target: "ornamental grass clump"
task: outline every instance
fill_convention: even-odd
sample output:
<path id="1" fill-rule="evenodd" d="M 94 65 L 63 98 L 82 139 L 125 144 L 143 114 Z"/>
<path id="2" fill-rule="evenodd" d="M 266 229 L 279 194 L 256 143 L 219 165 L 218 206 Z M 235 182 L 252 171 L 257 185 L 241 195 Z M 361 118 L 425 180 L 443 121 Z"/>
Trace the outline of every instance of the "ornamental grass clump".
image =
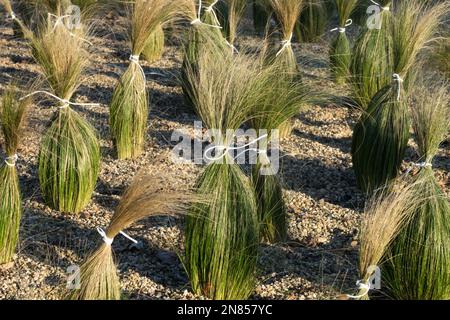
<path id="1" fill-rule="evenodd" d="M 187 39 L 184 48 L 184 57 L 181 72 L 181 85 L 184 95 L 185 102 L 192 110 L 196 111 L 196 107 L 194 103 L 191 99 L 194 88 L 191 87 L 191 83 L 187 78 L 187 71 L 191 72 L 199 68 L 198 61 L 198 55 L 205 43 L 211 46 L 214 42 L 215 47 L 218 52 L 223 51 L 231 51 L 226 39 L 222 33 L 221 26 L 214 8 L 219 3 L 214 0 L 208 0 L 206 9 L 202 5 L 202 1 L 199 0 L 197 7 L 195 0 L 187 0 L 185 8 L 185 17 L 189 20 L 191 25 L 188 31 Z"/>
<path id="2" fill-rule="evenodd" d="M 392 29 L 392 15 L 391 0 L 379 0 L 378 14 L 371 15 L 364 30 L 357 40 L 355 44 L 351 58 L 350 69 L 351 76 L 350 81 L 354 99 L 364 111 L 373 97 L 373 96 L 392 81 L 392 76 L 394 67 Z"/>
<path id="3" fill-rule="evenodd" d="M 328 18 L 328 14 L 326 5 L 324 0 L 305 0 L 304 3 L 304 7 L 295 28 L 296 39 L 300 42 L 314 42 L 318 40 L 324 33 Z"/>
<path id="4" fill-rule="evenodd" d="M 397 176 L 404 156 L 410 134 L 410 119 L 408 111 L 408 85 L 409 77 L 414 74 L 413 66 L 418 64 L 417 56 L 432 39 L 442 19 L 449 10 L 448 2 L 430 6 L 416 0 L 408 0 L 400 3 L 396 9 L 391 35 L 394 65 L 391 83 L 380 89 L 371 100 L 366 110 L 360 118 L 354 129 L 352 145 L 352 154 L 353 164 L 359 187 L 366 192 L 370 192 L 379 187 L 384 185 Z M 405 80 L 406 85 L 402 86 Z"/>
<path id="5" fill-rule="evenodd" d="M 418 173 L 412 178 L 415 182 L 416 193 L 425 199 L 421 202 L 414 201 L 415 209 L 411 220 L 405 225 L 392 243 L 386 258 L 388 262 L 383 270 L 383 278 L 388 288 L 389 295 L 396 299 L 421 300 L 450 300 L 450 204 L 448 198 L 441 188 L 434 175 L 432 167 L 432 160 L 438 151 L 440 143 L 444 140 L 449 130 L 450 118 L 448 84 L 444 83 L 433 88 L 425 87 L 415 89 L 414 102 L 412 108 L 413 127 L 418 148 L 419 163 L 415 164 L 419 169 Z"/>
<path id="6" fill-rule="evenodd" d="M 217 52 L 213 40 L 210 45 L 206 43 L 199 52 L 198 61 L 199 69 L 187 69 L 186 78 L 193 89 L 191 99 L 197 107 L 197 112 L 206 127 L 215 130 L 213 150 L 209 148 L 205 150 L 204 158 L 211 161 L 202 172 L 196 184 L 196 188 L 201 196 L 209 200 L 208 204 L 194 205 L 189 212 L 186 224 L 186 246 L 185 266 L 194 292 L 212 299 L 247 299 L 254 289 L 259 237 L 259 223 L 255 194 L 250 180 L 235 161 L 229 149 L 234 143 L 235 136 L 226 131 L 234 131 L 250 119 L 259 102 L 267 93 L 261 85 L 269 80 L 261 78 L 266 74 L 256 59 L 239 53 L 232 55 L 227 52 Z"/>
<path id="7" fill-rule="evenodd" d="M 10 263 L 13 259 L 16 249 L 19 237 L 19 229 L 22 212 L 22 207 L 18 176 L 16 168 L 17 155 L 17 151 L 23 132 L 24 121 L 27 109 L 30 103 L 30 99 L 19 100 L 15 89 L 8 88 L 1 99 L 0 106 L 0 116 L 1 128 L 4 138 L 4 149 L 6 157 L 0 168 L 0 265 Z"/>
<path id="8" fill-rule="evenodd" d="M 332 31 L 338 31 L 337 36 L 331 45 L 329 54 L 330 58 L 331 70 L 336 83 L 341 84 L 345 83 L 350 74 L 349 71 L 351 59 L 351 54 L 350 43 L 346 33 L 346 29 L 353 21 L 349 18 L 357 5 L 358 0 L 335 0 L 338 14 L 338 18 L 339 23 L 338 27 L 331 30 Z"/>
<path id="9" fill-rule="evenodd" d="M 357 295 L 348 295 L 348 298 L 364 300 L 369 299 L 369 292 L 372 288 L 372 276 L 378 276 L 377 268 L 384 272 L 383 265 L 387 262 L 384 258 L 392 242 L 402 229 L 405 224 L 411 219 L 414 208 L 413 204 L 420 201 L 420 195 L 416 193 L 415 186 L 408 181 L 398 179 L 394 189 L 388 188 L 382 189 L 376 192 L 368 202 L 364 213 L 362 217 L 359 240 L 360 244 L 359 253 L 359 272 L 361 279 L 357 282 L 358 290 Z"/>
<path id="10" fill-rule="evenodd" d="M 129 14 L 129 36 L 131 43 L 131 54 L 129 58 L 130 62 L 128 67 L 119 80 L 114 90 L 113 96 L 110 105 L 110 131 L 117 153 L 119 159 L 135 158 L 141 154 L 144 150 L 149 108 L 148 96 L 146 88 L 146 80 L 144 71 L 139 62 L 139 58 L 148 43 L 149 39 L 158 28 L 162 27 L 176 16 L 177 3 L 167 0 L 135 0 L 131 6 Z"/>
<path id="11" fill-rule="evenodd" d="M 234 45 L 236 39 L 238 26 L 245 12 L 246 8 L 247 0 L 226 0 L 227 6 L 227 13 L 228 15 L 226 20 L 226 24 L 224 30 L 226 34 L 226 38 L 230 47 L 233 53 L 237 50 Z"/>
<path id="12" fill-rule="evenodd" d="M 102 242 L 84 261 L 81 265 L 79 271 L 80 287 L 72 289 L 66 292 L 65 298 L 72 300 L 119 300 L 121 296 L 120 282 L 112 249 L 113 240 L 120 234 L 126 237 L 132 241 L 136 241 L 122 231 L 139 221 L 147 217 L 158 215 L 172 215 L 184 213 L 187 208 L 187 204 L 195 199 L 187 192 L 182 192 L 162 190 L 161 187 L 163 180 L 153 175 L 139 173 L 134 179 L 132 183 L 127 189 L 115 211 L 108 227 L 106 230 L 99 228 L 97 230 L 102 238 Z"/>
<path id="13" fill-rule="evenodd" d="M 264 80 L 259 83 L 260 88 L 266 87 L 263 91 L 267 93 L 258 103 L 251 121 L 251 127 L 256 130 L 259 136 L 263 136 L 263 129 L 268 136 L 260 142 L 259 148 L 264 150 L 258 159 L 256 164 L 252 167 L 252 180 L 255 190 L 257 200 L 261 231 L 261 238 L 265 241 L 273 243 L 285 241 L 287 237 L 287 215 L 286 206 L 283 198 L 282 187 L 278 174 L 280 164 L 275 165 L 267 158 L 269 142 L 276 142 L 279 137 L 278 127 L 289 120 L 299 112 L 307 103 L 311 101 L 311 97 L 315 95 L 314 91 L 299 82 L 294 83 L 287 77 L 282 76 L 283 71 L 276 66 L 266 67 Z"/>
<path id="14" fill-rule="evenodd" d="M 58 109 L 41 141 L 38 160 L 39 178 L 41 191 L 45 201 L 51 208 L 64 212 L 80 212 L 89 202 L 97 180 L 100 158 L 100 148 L 95 130 L 85 119 L 72 109 L 70 105 L 91 105 L 82 103 L 75 103 L 70 101 L 73 95 L 81 83 L 82 75 L 89 62 L 89 55 L 85 48 L 86 40 L 80 28 L 75 35 L 60 22 L 53 25 L 49 23 L 39 33 L 31 38 L 32 53 L 36 61 L 40 66 L 51 92 L 37 91 L 30 94 L 46 94 L 59 102 Z"/>

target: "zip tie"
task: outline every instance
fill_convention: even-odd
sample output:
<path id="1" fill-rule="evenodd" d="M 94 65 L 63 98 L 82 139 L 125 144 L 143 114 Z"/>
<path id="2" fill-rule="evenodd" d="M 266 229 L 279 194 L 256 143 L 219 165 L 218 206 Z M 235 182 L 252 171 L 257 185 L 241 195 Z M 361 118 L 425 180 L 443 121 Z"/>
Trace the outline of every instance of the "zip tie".
<path id="1" fill-rule="evenodd" d="M 236 47 L 232 44 L 226 39 L 225 40 L 226 44 L 232 49 L 232 53 L 234 53 L 238 54 L 239 52 Z"/>
<path id="2" fill-rule="evenodd" d="M 359 280 L 356 283 L 357 288 L 358 286 L 358 290 L 365 290 L 362 294 L 354 295 L 347 295 L 348 298 L 355 299 L 359 299 L 363 297 L 368 294 L 371 289 L 370 284 L 365 283 L 361 280 Z"/>
<path id="3" fill-rule="evenodd" d="M 292 45 L 292 40 L 293 34 L 291 33 L 288 39 L 286 39 L 281 41 L 282 47 L 277 53 L 276 56 L 277 57 L 286 49 Z"/>
<path id="4" fill-rule="evenodd" d="M 206 149 L 204 153 L 204 159 L 208 160 L 209 161 L 216 161 L 221 159 L 225 157 L 228 153 L 228 151 L 233 150 L 239 150 L 243 149 L 245 149 L 237 155 L 233 158 L 235 159 L 241 155 L 242 154 L 249 151 L 255 151 L 259 154 L 267 153 L 266 149 L 262 150 L 257 148 L 252 148 L 245 150 L 246 146 L 247 147 L 251 145 L 256 142 L 260 141 L 268 136 L 268 134 L 265 134 L 244 145 L 243 146 L 235 147 L 221 145 L 217 145 L 211 146 Z M 221 151 L 222 152 L 218 157 L 217 155 L 213 157 L 209 156 L 208 154 L 212 152 L 213 150 L 217 151 Z"/>
<path id="5" fill-rule="evenodd" d="M 216 25 L 220 26 L 220 23 L 217 16 L 216 12 L 214 11 L 214 7 L 218 2 L 220 0 L 215 0 L 212 4 L 205 9 L 205 12 L 208 12 L 212 14 L 214 19 L 214 21 L 216 24 Z"/>
<path id="6" fill-rule="evenodd" d="M 378 3 L 373 0 L 370 0 L 372 3 L 378 6 L 384 11 L 389 11 L 390 9 L 390 7 L 389 6 L 383 7 Z"/>
<path id="7" fill-rule="evenodd" d="M 99 104 L 97 103 L 78 103 L 70 102 L 69 100 L 65 99 L 63 99 L 49 92 L 45 91 L 36 91 L 34 92 L 33 92 L 20 98 L 19 101 L 21 101 L 31 96 L 38 94 L 45 94 L 59 101 L 64 105 L 59 108 L 65 108 L 69 106 L 69 105 L 82 106 L 99 106 Z"/>
<path id="8" fill-rule="evenodd" d="M 330 32 L 339 31 L 341 33 L 345 33 L 346 29 L 346 27 L 350 26 L 353 22 L 352 19 L 347 19 L 345 23 L 344 27 L 338 27 L 330 30 Z"/>
<path id="9" fill-rule="evenodd" d="M 14 167 L 18 159 L 18 155 L 16 154 L 12 155 L 14 156 L 10 156 L 6 157 L 4 161 L 6 164 L 7 165 L 11 167 Z"/>
<path id="10" fill-rule="evenodd" d="M 129 240 L 136 244 L 138 244 L 138 241 L 133 238 L 124 232 L 122 231 L 118 232 Z"/>
<path id="11" fill-rule="evenodd" d="M 400 99 L 401 89 L 401 82 L 402 84 L 404 80 L 401 78 L 399 74 L 395 73 L 393 75 L 393 80 L 397 82 L 398 82 L 397 95 L 397 101 L 401 100 Z"/>

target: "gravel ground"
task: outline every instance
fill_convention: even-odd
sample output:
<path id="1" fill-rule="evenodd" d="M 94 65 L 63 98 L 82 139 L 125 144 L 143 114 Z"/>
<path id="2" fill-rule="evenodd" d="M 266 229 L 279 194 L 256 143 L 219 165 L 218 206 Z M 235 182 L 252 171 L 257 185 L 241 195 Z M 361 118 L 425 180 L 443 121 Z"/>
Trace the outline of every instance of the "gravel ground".
<path id="1" fill-rule="evenodd" d="M 55 111 L 48 102 L 33 106 L 29 115 L 29 125 L 19 152 L 18 168 L 24 200 L 24 209 L 19 250 L 12 265 L 0 267 L 0 299 L 58 299 L 65 287 L 67 266 L 81 262 L 86 253 L 97 245 L 99 238 L 95 227 L 106 226 L 123 191 L 139 168 L 166 175 L 169 188 L 185 188 L 193 185 L 202 166 L 188 164 L 174 164 L 170 157 L 173 144 L 169 139 L 175 129 L 193 129 L 193 120 L 198 120 L 184 104 L 181 89 L 173 82 L 173 75 L 179 71 L 182 59 L 181 50 L 177 44 L 168 44 L 163 59 L 153 64 L 142 63 L 148 77 L 151 109 L 146 150 L 139 158 L 125 161 L 116 160 L 108 133 L 108 106 L 115 83 L 126 66 L 129 53 L 126 39 L 120 26 L 124 21 L 109 17 L 102 20 L 93 41 L 91 65 L 86 78 L 74 98 L 81 102 L 100 102 L 100 107 L 83 107 L 77 108 L 97 129 L 101 138 L 102 158 L 101 171 L 93 198 L 88 207 L 79 215 L 63 214 L 52 210 L 43 203 L 37 179 L 37 157 L 40 139 Z M 356 187 L 351 163 L 350 148 L 352 128 L 359 115 L 359 111 L 331 104 L 310 106 L 296 117 L 294 133 L 282 142 L 281 149 L 283 162 L 281 175 L 289 214 L 289 240 L 285 244 L 261 245 L 260 252 L 258 282 L 252 299 L 333 299 L 341 293 L 351 291 L 357 278 L 358 223 L 364 200 L 363 196 Z M 183 218 L 159 217 L 145 220 L 128 229 L 128 233 L 144 244 L 140 247 L 134 247 L 125 239 L 118 237 L 114 244 L 123 292 L 128 299 L 199 299 L 190 290 L 189 283 L 178 256 L 183 254 Z M 25 84 L 40 74 L 25 42 L 14 38 L 10 24 L 2 20 L 0 27 L 0 91 L 10 82 L 14 81 Z M 302 65 L 304 79 L 315 86 L 340 95 L 346 94 L 345 88 L 337 87 L 329 80 L 326 44 L 294 45 Z M 450 149 L 448 142 L 443 144 L 435 163 L 436 173 L 446 192 L 450 195 Z M 240 39 L 247 44 L 258 43 L 258 38 L 248 35 Z M 408 158 L 414 159 L 414 150 L 408 150 Z"/>

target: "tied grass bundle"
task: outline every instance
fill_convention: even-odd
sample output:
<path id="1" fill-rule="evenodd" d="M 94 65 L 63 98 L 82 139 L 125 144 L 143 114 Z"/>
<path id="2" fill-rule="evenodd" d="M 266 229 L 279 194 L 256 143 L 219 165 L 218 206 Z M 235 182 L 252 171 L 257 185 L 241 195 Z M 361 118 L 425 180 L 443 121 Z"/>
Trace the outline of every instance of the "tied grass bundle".
<path id="1" fill-rule="evenodd" d="M 158 26 L 155 31 L 151 34 L 143 51 L 142 56 L 147 62 L 152 63 L 158 60 L 162 57 L 164 51 L 165 39 L 164 31 L 162 26 Z"/>
<path id="2" fill-rule="evenodd" d="M 403 88 L 402 80 L 408 81 L 408 77 L 415 74 L 410 70 L 413 65 L 418 63 L 417 55 L 432 38 L 438 27 L 441 19 L 448 11 L 449 5 L 445 3 L 432 6 L 427 5 L 415 0 L 408 0 L 401 3 L 397 8 L 392 29 L 394 60 L 394 72 L 392 83 L 379 90 L 371 100 L 366 111 L 362 115 L 354 129 L 352 145 L 352 154 L 353 164 L 359 187 L 364 191 L 369 192 L 388 183 L 397 176 L 409 139 L 410 119 L 408 111 L 407 93 L 408 87 Z"/>
<path id="3" fill-rule="evenodd" d="M 439 147 L 440 142 L 444 139 L 448 131 L 450 122 L 449 113 L 449 100 L 448 87 L 446 83 L 431 89 L 425 87 L 417 88 L 412 113 L 413 125 L 421 163 L 418 174 L 414 177 L 416 193 L 421 195 L 425 200 L 421 202 L 414 201 L 415 209 L 412 219 L 403 228 L 399 235 L 395 238 L 387 255 L 388 262 L 383 273 L 384 279 L 388 286 L 390 295 L 396 299 L 427 300 L 450 300 L 450 204 L 448 198 L 439 186 L 433 173 L 431 162 Z"/>
<path id="4" fill-rule="evenodd" d="M 212 299 L 247 299 L 254 288 L 259 236 L 259 228 L 255 195 L 250 180 L 226 150 L 221 160 L 209 164 L 203 172 L 197 182 L 198 193 L 210 201 L 207 205 L 195 205 L 190 209 L 186 224 L 186 249 L 185 266 L 194 292 Z M 226 134 L 226 130 L 235 130 L 248 120 L 251 113 L 256 107 L 263 92 L 260 86 L 261 68 L 259 62 L 239 53 L 231 56 L 228 52 L 217 52 L 213 41 L 201 47 L 198 58 L 199 69 L 188 69 L 187 78 L 193 89 L 191 98 L 197 107 L 197 112 L 207 128 L 215 130 L 222 134 L 214 140 L 215 146 L 229 146 L 235 138 Z M 216 148 L 216 156 L 220 155 Z"/>
<path id="5" fill-rule="evenodd" d="M 19 229 L 22 212 L 21 196 L 19 186 L 19 180 L 15 165 L 17 158 L 16 154 L 22 133 L 26 111 L 30 103 L 30 99 L 19 101 L 16 95 L 16 91 L 10 88 L 3 95 L 1 103 L 0 118 L 2 130 L 4 137 L 5 152 L 7 157 L 0 169 L 0 265 L 12 262 L 19 237 Z"/>
<path id="6" fill-rule="evenodd" d="M 284 71 L 275 66 L 273 67 L 268 67 L 264 70 L 265 76 L 260 80 L 259 85 L 262 90 L 267 93 L 258 103 L 251 121 L 251 126 L 261 135 L 263 130 L 267 130 L 268 137 L 260 142 L 259 149 L 265 150 L 262 155 L 267 155 L 268 141 L 277 140 L 279 134 L 278 130 L 279 126 L 285 123 L 300 111 L 302 107 L 309 102 L 314 94 L 312 89 L 306 87 L 300 82 L 292 83 L 287 77 L 281 76 Z M 252 180 L 257 199 L 258 209 L 258 214 L 261 226 L 261 238 L 265 241 L 272 243 L 285 241 L 287 235 L 287 215 L 286 206 L 283 197 L 281 182 L 277 175 L 278 168 L 272 166 L 269 159 L 266 157 L 262 156 L 252 168 Z"/>
<path id="7" fill-rule="evenodd" d="M 335 0 L 339 18 L 339 26 L 335 29 L 338 33 L 336 39 L 332 42 L 329 55 L 330 57 L 331 71 L 337 84 L 343 84 L 350 75 L 350 71 L 349 71 L 351 60 L 351 56 L 350 43 L 345 31 L 345 28 L 348 26 L 349 18 L 356 7 L 359 0 Z"/>
<path id="8" fill-rule="evenodd" d="M 369 294 L 370 279 L 374 271 L 373 266 L 382 266 L 386 252 L 389 250 L 389 246 L 402 229 L 403 225 L 411 219 L 414 209 L 413 203 L 420 201 L 420 196 L 416 192 L 415 186 L 408 181 L 398 179 L 396 183 L 396 188 L 392 189 L 389 188 L 383 189 L 374 194 L 366 206 L 361 222 L 359 242 L 360 242 L 359 255 L 359 262 L 360 284 L 363 285 L 356 296 L 347 296 L 351 298 L 365 300 L 369 298 Z"/>
<path id="9" fill-rule="evenodd" d="M 143 152 L 147 127 L 147 122 L 149 110 L 148 97 L 146 86 L 145 74 L 139 62 L 139 58 L 153 33 L 160 27 L 162 27 L 176 16 L 177 3 L 167 0 L 137 0 L 133 2 L 129 18 L 130 25 L 129 28 L 131 44 L 131 50 L 130 63 L 127 69 L 121 77 L 116 85 L 110 105 L 110 127 L 111 133 L 117 153 L 119 159 L 135 158 Z"/>
<path id="10" fill-rule="evenodd" d="M 199 3 L 199 7 L 196 7 L 195 0 L 189 0 L 186 2 L 185 15 L 191 21 L 191 25 L 187 37 L 187 42 L 184 47 L 184 55 L 181 72 L 181 85 L 184 95 L 186 105 L 196 111 L 196 107 L 194 102 L 191 98 L 195 89 L 191 87 L 192 83 L 188 79 L 187 72 L 193 72 L 199 68 L 198 59 L 199 53 L 207 42 L 210 47 L 213 43 L 215 48 L 219 52 L 226 51 L 231 52 L 226 40 L 223 36 L 219 22 L 216 18 L 215 7 L 217 4 L 215 0 L 209 0 L 207 3 L 207 9 L 210 8 L 212 9 L 202 11 L 201 0 Z M 194 23 L 200 16 L 203 22 L 198 22 Z"/>
<path id="11" fill-rule="evenodd" d="M 325 2 L 324 0 L 306 0 L 301 14 L 295 28 L 295 32 L 297 40 L 303 42 L 314 42 L 318 40 L 324 33 L 328 18 L 328 14 Z"/>
<path id="12" fill-rule="evenodd" d="M 155 176 L 142 174 L 138 174 L 126 191 L 116 209 L 108 227 L 104 234 L 100 228 L 99 233 L 103 236 L 103 240 L 96 250 L 89 255 L 80 267 L 80 288 L 72 290 L 67 292 L 65 298 L 72 300 L 119 300 L 121 296 L 120 283 L 111 245 L 115 237 L 124 230 L 138 221 L 150 216 L 161 215 L 170 215 L 182 213 L 186 208 L 186 204 L 194 199 L 186 192 L 170 192 L 161 190 L 162 180 Z"/>
<path id="13" fill-rule="evenodd" d="M 37 36 L 32 36 L 31 43 L 33 55 L 43 71 L 53 95 L 59 99 L 61 104 L 41 142 L 38 160 L 39 164 L 39 178 L 42 194 L 47 204 L 58 211 L 79 213 L 89 202 L 97 180 L 100 157 L 100 149 L 95 130 L 86 120 L 69 107 L 69 101 L 80 84 L 81 76 L 89 61 L 89 56 L 84 47 L 86 40 L 82 38 L 81 29 L 76 35 L 71 33 L 63 24 L 52 25 L 48 24 Z"/>
<path id="14" fill-rule="evenodd" d="M 283 39 L 281 43 L 281 46 L 275 56 L 269 58 L 272 62 L 280 66 L 280 69 L 285 70 L 284 74 L 292 81 L 298 81 L 300 76 L 296 57 L 292 48 L 291 43 L 295 26 L 301 12 L 303 4 L 303 0 L 268 0 L 277 19 Z M 279 129 L 281 138 L 289 136 L 293 129 L 292 122 L 289 120 L 280 125 Z"/>
<path id="15" fill-rule="evenodd" d="M 369 103 L 376 93 L 391 82 L 394 67 L 392 29 L 392 14 L 391 10 L 384 10 L 380 8 L 381 11 L 379 15 L 372 15 L 370 27 L 366 26 L 363 32 L 356 41 L 351 58 L 350 70 L 351 72 L 351 79 L 350 83 L 353 91 L 353 97 L 362 109 L 366 110 Z M 384 8 L 389 8 L 392 0 L 381 0 L 377 2 Z"/>

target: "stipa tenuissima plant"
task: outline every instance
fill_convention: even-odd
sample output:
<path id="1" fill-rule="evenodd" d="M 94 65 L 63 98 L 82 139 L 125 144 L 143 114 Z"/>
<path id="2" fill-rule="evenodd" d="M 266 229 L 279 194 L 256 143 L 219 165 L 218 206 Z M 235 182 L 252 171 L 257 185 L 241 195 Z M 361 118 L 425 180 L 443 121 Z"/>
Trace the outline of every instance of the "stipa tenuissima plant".
<path id="1" fill-rule="evenodd" d="M 360 279 L 357 284 L 359 289 L 356 295 L 349 295 L 350 298 L 364 300 L 368 299 L 372 283 L 371 276 L 380 276 L 376 272 L 376 266 L 383 272 L 383 263 L 386 263 L 385 256 L 392 242 L 412 216 L 414 209 L 414 203 L 420 201 L 420 195 L 416 193 L 415 185 L 410 181 L 403 179 L 398 179 L 393 189 L 389 188 L 381 189 L 376 192 L 367 203 L 362 219 L 361 223 L 359 240 L 360 244 L 359 253 L 359 269 Z"/>
<path id="2" fill-rule="evenodd" d="M 258 85 L 267 94 L 261 97 L 261 101 L 258 102 L 251 121 L 251 126 L 257 131 L 260 136 L 263 134 L 260 130 L 266 130 L 267 134 L 267 138 L 261 141 L 259 147 L 261 149 L 267 149 L 269 141 L 278 139 L 278 132 L 276 131 L 280 125 L 284 123 L 298 113 L 305 104 L 310 101 L 314 91 L 298 82 L 291 82 L 288 77 L 281 76 L 285 71 L 275 65 L 265 70 L 266 76 L 262 78 Z M 262 161 L 258 158 L 257 164 L 252 167 L 252 181 L 254 185 L 257 198 L 258 209 L 258 213 L 261 225 L 261 236 L 264 240 L 272 243 L 276 242 L 285 241 L 287 234 L 287 214 L 283 196 L 281 183 L 277 175 L 280 165 L 275 166 L 271 164 L 269 158 Z M 268 154 L 266 150 L 262 155 Z"/>
<path id="3" fill-rule="evenodd" d="M 339 18 L 339 26 L 331 31 L 338 31 L 336 39 L 332 42 L 329 55 L 330 57 L 331 69 L 336 82 L 341 84 L 345 82 L 349 75 L 349 70 L 351 59 L 350 43 L 346 33 L 346 27 L 351 24 L 352 20 L 349 19 L 359 0 L 335 0 Z"/>
<path id="4" fill-rule="evenodd" d="M 210 201 L 207 205 L 194 205 L 189 212 L 186 224 L 186 246 L 185 267 L 188 273 L 193 290 L 198 294 L 202 294 L 212 299 L 247 299 L 254 287 L 259 237 L 259 230 L 256 199 L 250 180 L 236 163 L 227 149 L 216 149 L 215 157 L 219 156 L 217 161 L 210 163 L 201 174 L 197 182 L 198 193 Z M 207 128 L 216 130 L 222 134 L 213 141 L 216 146 L 230 146 L 235 139 L 226 134 L 226 130 L 236 130 L 248 119 L 262 95 L 268 95 L 261 90 L 261 78 L 264 74 L 259 63 L 252 57 L 248 57 L 238 53 L 232 56 L 229 52 L 218 52 L 212 40 L 211 48 L 207 43 L 203 45 L 198 57 L 199 69 L 187 69 L 186 78 L 194 89 L 191 98 L 197 107 L 197 112 Z"/>
<path id="5" fill-rule="evenodd" d="M 408 109 L 407 94 L 408 90 L 407 86 L 403 86 L 403 80 L 408 81 L 408 77 L 414 74 L 413 65 L 418 63 L 417 57 L 419 53 L 432 38 L 441 20 L 445 15 L 449 7 L 446 3 L 430 6 L 416 0 L 408 0 L 400 3 L 396 9 L 394 22 L 392 26 L 391 37 L 393 41 L 394 72 L 391 83 L 380 89 L 372 99 L 354 129 L 352 145 L 352 154 L 353 164 L 358 183 L 362 190 L 369 192 L 387 183 L 397 176 L 408 143 L 410 124 Z"/>
<path id="6" fill-rule="evenodd" d="M 40 66 L 52 92 L 37 91 L 31 94 L 45 93 L 59 101 L 59 108 L 52 120 L 49 128 L 44 135 L 41 141 L 39 156 L 39 178 L 42 194 L 47 204 L 53 208 L 65 212 L 80 212 L 90 200 L 97 179 L 100 159 L 100 148 L 95 130 L 88 122 L 69 106 L 77 103 L 69 102 L 80 84 L 82 75 L 89 61 L 89 56 L 85 48 L 86 40 L 81 33 L 81 28 L 75 35 L 60 22 L 53 25 L 49 23 L 37 35 L 32 37 L 31 42 L 32 52 L 35 59 Z"/>
<path id="7" fill-rule="evenodd" d="M 4 161 L 0 168 L 0 265 L 8 263 L 12 261 L 16 248 L 19 237 L 19 228 L 22 211 L 21 197 L 18 176 L 16 168 L 17 154 L 16 154 L 22 133 L 26 111 L 30 103 L 30 98 L 20 101 L 15 89 L 9 88 L 3 95 L 0 106 L 0 118 L 1 126 L 4 138 L 4 150 L 7 157 Z"/>
<path id="8" fill-rule="evenodd" d="M 418 174 L 414 176 L 416 193 L 425 199 L 422 201 L 413 200 L 415 208 L 412 218 L 404 227 L 394 240 L 387 255 L 387 262 L 382 274 L 391 296 L 396 299 L 423 300 L 450 300 L 450 205 L 449 200 L 438 184 L 434 175 L 431 162 L 438 150 L 441 142 L 449 131 L 450 117 L 448 83 L 438 84 L 433 88 L 422 86 L 415 89 L 414 101 L 412 109 L 413 126 L 417 143 L 420 160 Z"/>
<path id="9" fill-rule="evenodd" d="M 362 33 L 357 40 L 354 47 L 350 65 L 351 77 L 350 82 L 353 93 L 353 97 L 364 111 L 374 95 L 381 89 L 390 83 L 392 79 L 393 70 L 392 25 L 392 15 L 391 0 L 377 1 L 380 5 L 378 10 L 379 14 L 372 15 L 370 20 Z"/>
<path id="10" fill-rule="evenodd" d="M 201 49 L 204 44 L 213 42 L 217 51 L 227 51 L 231 52 L 230 48 L 224 36 L 223 36 L 215 8 L 217 1 L 213 0 L 209 0 L 205 9 L 202 5 L 202 0 L 196 6 L 197 0 L 186 0 L 184 14 L 191 24 L 187 37 L 187 42 L 184 47 L 184 57 L 181 72 L 181 86 L 183 90 L 186 104 L 196 112 L 196 107 L 194 103 L 191 99 L 194 88 L 191 87 L 192 83 L 187 80 L 187 69 L 192 72 L 198 68 L 198 56 Z"/>
<path id="11" fill-rule="evenodd" d="M 297 40 L 303 42 L 312 42 L 316 41 L 324 34 L 327 21 L 328 17 L 327 9 L 324 0 L 305 0 L 304 3 L 304 7 L 295 28 L 295 32 Z"/>
<path id="12" fill-rule="evenodd" d="M 234 52 L 235 51 L 234 44 L 236 39 L 237 33 L 237 29 L 240 21 L 242 17 L 245 12 L 247 1 L 245 0 L 226 0 L 227 4 L 227 14 L 228 12 L 227 24 L 225 27 L 226 35 L 228 42 Z"/>
<path id="13" fill-rule="evenodd" d="M 153 33 L 176 16 L 177 3 L 169 0 L 135 0 L 131 6 L 129 16 L 129 27 L 131 46 L 130 64 L 119 80 L 115 88 L 110 105 L 110 129 L 117 153 L 119 159 L 133 158 L 139 156 L 144 150 L 147 123 L 149 108 L 145 74 L 139 62 L 139 58 Z"/>
<path id="14" fill-rule="evenodd" d="M 78 300 L 119 300 L 121 296 L 120 283 L 116 265 L 114 261 L 112 247 L 113 239 L 130 226 L 138 221 L 150 216 L 161 215 L 172 215 L 184 213 L 188 203 L 194 199 L 187 191 L 181 192 L 162 190 L 161 187 L 163 180 L 153 175 L 139 174 L 135 178 L 122 197 L 121 201 L 116 209 L 108 227 L 105 231 L 98 229 L 103 240 L 96 250 L 92 252 L 80 266 L 80 288 L 71 289 L 65 293 L 65 299 Z"/>

